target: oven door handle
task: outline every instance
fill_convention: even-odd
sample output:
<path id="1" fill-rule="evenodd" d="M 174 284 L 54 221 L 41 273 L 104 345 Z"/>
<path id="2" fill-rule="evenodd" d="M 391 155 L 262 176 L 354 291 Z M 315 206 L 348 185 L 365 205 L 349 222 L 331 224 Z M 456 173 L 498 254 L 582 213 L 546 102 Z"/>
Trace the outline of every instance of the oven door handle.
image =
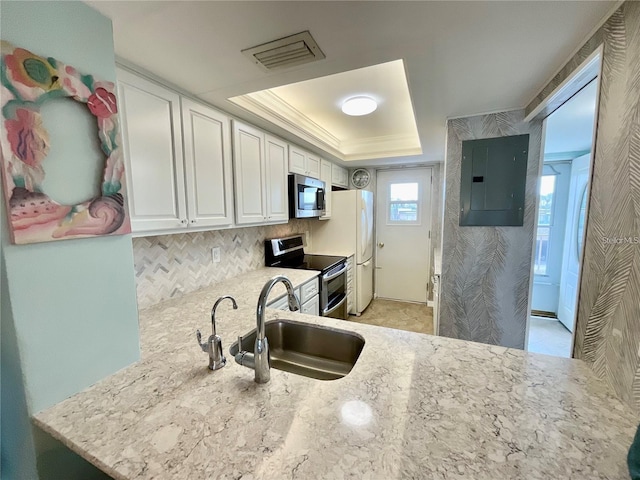
<path id="1" fill-rule="evenodd" d="M 337 309 L 344 304 L 347 299 L 347 298 L 346 294 L 342 294 L 344 295 L 342 299 L 339 303 L 332 307 L 333 308 L 323 310 L 322 315 L 322 316 L 326 316 L 328 315 Z"/>
<path id="2" fill-rule="evenodd" d="M 337 272 L 333 274 L 330 275 L 326 274 L 322 276 L 322 282 L 326 282 L 330 281 L 346 272 L 347 268 L 346 263 L 343 268 L 342 268 Z"/>

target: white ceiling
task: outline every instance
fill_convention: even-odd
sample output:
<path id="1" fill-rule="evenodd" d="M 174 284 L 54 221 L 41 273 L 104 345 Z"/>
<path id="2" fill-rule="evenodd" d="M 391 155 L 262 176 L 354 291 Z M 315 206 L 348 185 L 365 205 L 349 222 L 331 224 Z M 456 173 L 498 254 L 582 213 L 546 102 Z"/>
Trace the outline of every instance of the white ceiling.
<path id="1" fill-rule="evenodd" d="M 594 80 L 547 118 L 545 142 L 545 155 L 560 158 L 567 153 L 566 158 L 574 158 L 578 152 L 583 152 L 591 149 L 592 145 L 598 89 L 596 80 Z"/>
<path id="2" fill-rule="evenodd" d="M 267 1 L 161 1 L 88 1 L 94 7 L 113 19 L 115 47 L 118 56 L 229 112 L 292 140 L 295 136 L 232 104 L 227 98 L 399 59 L 404 61 L 423 153 L 415 156 L 349 163 L 365 165 L 443 161 L 447 118 L 524 107 L 565 62 L 616 3 L 603 1 L 573 2 L 558 1 L 538 2 L 433 1 L 399 2 L 338 1 L 332 2 L 300 1 L 283 2 Z M 325 60 L 292 68 L 288 71 L 268 73 L 253 65 L 240 50 L 308 29 L 326 56 Z M 300 140 L 301 145 L 318 150 L 313 144 Z"/>

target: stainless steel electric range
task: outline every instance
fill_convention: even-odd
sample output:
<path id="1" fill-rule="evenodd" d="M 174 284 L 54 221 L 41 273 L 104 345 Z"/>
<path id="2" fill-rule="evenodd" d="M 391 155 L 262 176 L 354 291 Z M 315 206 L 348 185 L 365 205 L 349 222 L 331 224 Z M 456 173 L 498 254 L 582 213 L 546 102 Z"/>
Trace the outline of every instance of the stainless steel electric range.
<path id="1" fill-rule="evenodd" d="M 302 235 L 295 235 L 289 237 L 265 240 L 265 266 L 313 270 L 320 271 L 320 312 L 321 316 L 343 319 L 348 319 L 346 288 L 346 257 L 308 254 L 304 254 L 304 240 Z"/>

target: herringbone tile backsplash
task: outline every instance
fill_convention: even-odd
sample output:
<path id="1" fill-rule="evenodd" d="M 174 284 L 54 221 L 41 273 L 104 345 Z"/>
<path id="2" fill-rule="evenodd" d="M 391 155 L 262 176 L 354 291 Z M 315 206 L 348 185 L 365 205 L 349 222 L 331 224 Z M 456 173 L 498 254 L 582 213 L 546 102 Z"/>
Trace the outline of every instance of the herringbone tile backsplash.
<path id="1" fill-rule="evenodd" d="M 264 240 L 268 238 L 279 237 L 297 233 L 306 233 L 309 229 L 309 220 L 290 220 L 289 224 L 246 228 L 134 238 L 133 247 L 136 275 L 138 304 L 140 309 L 146 308 L 164 300 L 197 290 L 245 272 L 257 269 L 264 265 Z M 220 247 L 222 260 L 218 263 L 212 263 L 212 247 Z"/>

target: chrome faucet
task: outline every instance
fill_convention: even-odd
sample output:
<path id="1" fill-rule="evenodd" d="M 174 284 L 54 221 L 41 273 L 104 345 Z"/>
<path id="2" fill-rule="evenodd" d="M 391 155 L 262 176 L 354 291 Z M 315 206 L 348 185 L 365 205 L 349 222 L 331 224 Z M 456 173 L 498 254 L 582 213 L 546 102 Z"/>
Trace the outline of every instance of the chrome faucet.
<path id="1" fill-rule="evenodd" d="M 218 305 L 225 299 L 230 299 L 234 310 L 238 308 L 236 301 L 232 296 L 227 295 L 218 298 L 213 307 L 211 312 L 212 330 L 212 334 L 206 343 L 202 343 L 201 338 L 202 338 L 201 333 L 198 329 L 196 333 L 197 340 L 202 350 L 209 355 L 209 369 L 214 370 L 218 370 L 226 365 L 226 359 L 224 356 L 222 346 L 221 337 L 217 335 L 216 328 L 216 323 L 215 316 Z"/>
<path id="2" fill-rule="evenodd" d="M 235 356 L 235 361 L 239 364 L 255 370 L 255 382 L 260 383 L 267 383 L 270 379 L 270 357 L 268 341 L 266 336 L 265 319 L 265 311 L 267 299 L 271 290 L 276 283 L 281 282 L 286 286 L 290 311 L 295 311 L 300 309 L 300 303 L 294 292 L 293 285 L 287 277 L 282 275 L 278 275 L 269 280 L 264 286 L 260 294 L 257 305 L 256 316 L 257 325 L 256 330 L 256 337 L 253 354 L 242 350 L 242 337 L 238 337 L 238 352 Z"/>

